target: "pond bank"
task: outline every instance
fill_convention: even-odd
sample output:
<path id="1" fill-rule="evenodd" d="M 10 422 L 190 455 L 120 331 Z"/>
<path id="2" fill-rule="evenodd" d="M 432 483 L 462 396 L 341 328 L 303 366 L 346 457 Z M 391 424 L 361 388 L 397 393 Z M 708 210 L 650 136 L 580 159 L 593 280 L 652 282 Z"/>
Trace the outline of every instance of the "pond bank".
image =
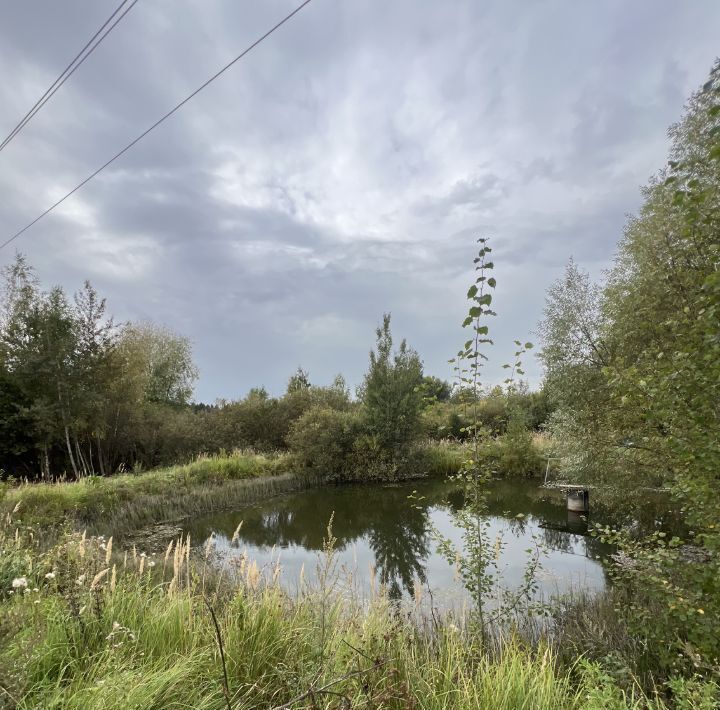
<path id="1" fill-rule="evenodd" d="M 311 485 L 312 479 L 304 480 L 287 471 L 287 456 L 238 452 L 227 456 L 202 457 L 188 464 L 137 474 L 123 474 L 105 478 L 91 477 L 71 482 L 28 484 L 6 490 L 0 511 L 7 513 L 15 509 L 15 517 L 30 525 L 41 525 L 45 531 L 67 527 L 121 534 L 140 527 L 244 504 Z"/>
<path id="2" fill-rule="evenodd" d="M 8 514 L 18 506 L 17 515 L 25 524 L 42 526 L 47 532 L 65 527 L 73 529 L 86 529 L 91 533 L 122 535 L 148 526 L 239 507 L 281 494 L 310 488 L 323 483 L 322 477 L 311 471 L 295 471 L 292 457 L 285 453 L 266 454 L 238 451 L 230 454 L 199 457 L 190 463 L 139 473 L 125 473 L 106 477 L 90 476 L 77 481 L 25 484 L 14 487 L 0 483 L 0 515 Z M 413 478 L 444 477 L 456 473 L 461 466 L 464 456 L 462 445 L 446 442 L 425 442 L 419 446 L 425 464 L 423 468 L 425 475 Z M 400 480 L 409 480 L 413 476 L 405 476 Z"/>

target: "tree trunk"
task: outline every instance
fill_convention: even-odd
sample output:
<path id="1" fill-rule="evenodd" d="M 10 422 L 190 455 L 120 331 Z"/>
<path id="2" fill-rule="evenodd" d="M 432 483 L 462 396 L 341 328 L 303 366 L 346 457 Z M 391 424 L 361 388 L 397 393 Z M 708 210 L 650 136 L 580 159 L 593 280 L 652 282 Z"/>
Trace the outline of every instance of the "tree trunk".
<path id="1" fill-rule="evenodd" d="M 100 473 L 103 477 L 106 475 L 102 448 L 101 444 L 101 440 L 99 434 L 96 434 L 97 452 L 97 457 L 99 465 Z"/>
<path id="2" fill-rule="evenodd" d="M 95 475 L 93 460 L 92 441 L 92 436 L 89 436 L 88 441 L 88 464 L 91 475 Z"/>
<path id="3" fill-rule="evenodd" d="M 78 440 L 75 438 L 75 448 L 77 456 L 77 459 L 81 468 L 82 473 L 84 476 L 90 474 L 90 469 L 84 457 Z"/>
<path id="4" fill-rule="evenodd" d="M 58 378 L 57 385 L 58 401 L 60 408 L 61 416 L 63 421 L 66 445 L 72 468 L 76 479 L 81 478 L 73 455 L 69 432 L 69 428 L 67 422 L 67 416 L 63 404 L 60 381 L 59 378 L 59 366 L 58 369 Z"/>
<path id="5" fill-rule="evenodd" d="M 49 480 L 50 476 L 49 458 L 47 444 L 43 444 L 42 454 L 40 458 L 41 470 L 41 477 L 46 480 Z"/>
<path id="6" fill-rule="evenodd" d="M 64 429 L 66 445 L 72 468 L 76 479 L 79 479 L 80 477 L 79 471 L 74 458 L 69 434 L 69 427 L 65 422 Z"/>

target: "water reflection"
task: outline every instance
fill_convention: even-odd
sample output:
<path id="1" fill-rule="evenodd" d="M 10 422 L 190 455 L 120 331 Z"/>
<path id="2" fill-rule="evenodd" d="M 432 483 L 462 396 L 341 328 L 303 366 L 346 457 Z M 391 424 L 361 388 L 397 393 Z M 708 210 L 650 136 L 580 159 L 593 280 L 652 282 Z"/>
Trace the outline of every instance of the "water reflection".
<path id="1" fill-rule="evenodd" d="M 227 512 L 196 519 L 184 528 L 200 544 L 214 533 L 219 554 L 227 558 L 244 549 L 260 565 L 269 561 L 272 549 L 279 550 L 284 578 L 289 585 L 298 579 L 301 567 L 314 569 L 330 517 L 334 514 L 333 532 L 342 563 L 356 570 L 361 582 L 366 583 L 371 565 L 391 596 L 398 599 L 405 593 L 413 595 L 416 582 L 427 584 L 436 592 L 459 592 L 454 568 L 437 553 L 431 531 L 433 527 L 460 544 L 460 531 L 454 526 L 452 513 L 464 505 L 462 491 L 446 481 L 431 480 L 397 485 L 349 485 L 314 489 L 279 497 L 239 511 Z M 549 550 L 544 564 L 547 574 L 543 584 L 545 591 L 552 592 L 579 585 L 600 588 L 604 585 L 604 573 L 598 560 L 608 553 L 608 548 L 594 538 L 587 536 L 587 519 L 570 518 L 560 494 L 540 487 L 533 481 L 498 481 L 491 484 L 488 497 L 488 518 L 491 535 L 502 534 L 505 539 L 503 564 L 507 583 L 512 585 L 521 579 L 526 557 L 524 552 L 534 536 L 540 538 Z M 243 523 L 237 543 L 230 542 L 241 519 Z M 415 500 L 407 500 L 412 491 L 417 491 Z"/>

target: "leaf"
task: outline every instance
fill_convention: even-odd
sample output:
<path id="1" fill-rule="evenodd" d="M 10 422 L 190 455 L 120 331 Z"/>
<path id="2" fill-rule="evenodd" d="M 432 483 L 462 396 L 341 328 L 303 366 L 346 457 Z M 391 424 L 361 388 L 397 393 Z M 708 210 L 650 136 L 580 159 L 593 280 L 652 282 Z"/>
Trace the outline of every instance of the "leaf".
<path id="1" fill-rule="evenodd" d="M 462 324 L 462 327 L 466 327 L 472 323 L 474 319 L 470 316 L 466 317 Z"/>
<path id="2" fill-rule="evenodd" d="M 478 292 L 478 288 L 476 285 L 472 285 L 469 289 L 467 293 L 467 299 L 474 298 Z"/>
<path id="3" fill-rule="evenodd" d="M 489 294 L 484 294 L 477 302 L 481 305 L 490 305 L 492 301 L 492 296 Z"/>
<path id="4" fill-rule="evenodd" d="M 479 306 L 475 306 L 469 309 L 469 316 L 473 319 L 478 317 L 482 314 L 482 310 Z"/>
<path id="5" fill-rule="evenodd" d="M 490 277 L 488 280 L 488 284 L 491 288 L 495 288 L 496 284 L 496 280 L 494 277 Z"/>

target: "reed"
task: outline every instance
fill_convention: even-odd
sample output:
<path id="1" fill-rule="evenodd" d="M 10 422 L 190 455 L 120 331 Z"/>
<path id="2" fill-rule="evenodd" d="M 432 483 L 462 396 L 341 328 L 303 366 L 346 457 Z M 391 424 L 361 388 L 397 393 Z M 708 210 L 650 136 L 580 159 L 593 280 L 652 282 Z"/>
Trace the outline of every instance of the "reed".
<path id="1" fill-rule="evenodd" d="M 176 541 L 157 557 L 138 551 L 126 556 L 114 546 L 113 569 L 108 575 L 108 544 L 103 538 L 68 535 L 53 548 L 42 552 L 36 538 L 7 527 L 0 534 L 0 605 L 0 693 L 11 707 L 36 708 L 218 708 L 349 707 L 418 708 L 577 709 L 636 708 L 662 710 L 670 705 L 658 695 L 623 691 L 598 663 L 577 659 L 568 667 L 560 664 L 550 641 L 532 646 L 513 633 L 491 648 L 483 648 L 467 626 L 454 619 L 426 619 L 398 612 L 381 590 L 368 602 L 338 592 L 330 543 L 319 561 L 328 571 L 321 588 L 305 588 L 292 599 L 280 588 L 274 568 L 260 569 L 250 561 L 222 574 L 206 565 L 202 550 L 195 560 L 187 537 Z M 715 686 L 694 684 L 680 690 L 694 703 L 676 706 L 710 708 L 717 699 Z M 6 581 L 11 577 L 21 581 L 14 587 Z"/>
<path id="2" fill-rule="evenodd" d="M 239 451 L 229 455 L 197 457 L 192 463 L 136 474 L 122 474 L 103 478 L 94 476 L 71 482 L 25 484 L 6 490 L 0 505 L 0 513 L 7 514 L 17 506 L 23 523 L 42 525 L 45 531 L 69 525 L 78 529 L 86 528 L 95 532 L 116 532 L 120 534 L 156 522 L 209 512 L 225 507 L 239 505 L 311 484 L 313 481 L 299 481 L 287 471 L 287 457 L 280 454 L 268 455 Z"/>

